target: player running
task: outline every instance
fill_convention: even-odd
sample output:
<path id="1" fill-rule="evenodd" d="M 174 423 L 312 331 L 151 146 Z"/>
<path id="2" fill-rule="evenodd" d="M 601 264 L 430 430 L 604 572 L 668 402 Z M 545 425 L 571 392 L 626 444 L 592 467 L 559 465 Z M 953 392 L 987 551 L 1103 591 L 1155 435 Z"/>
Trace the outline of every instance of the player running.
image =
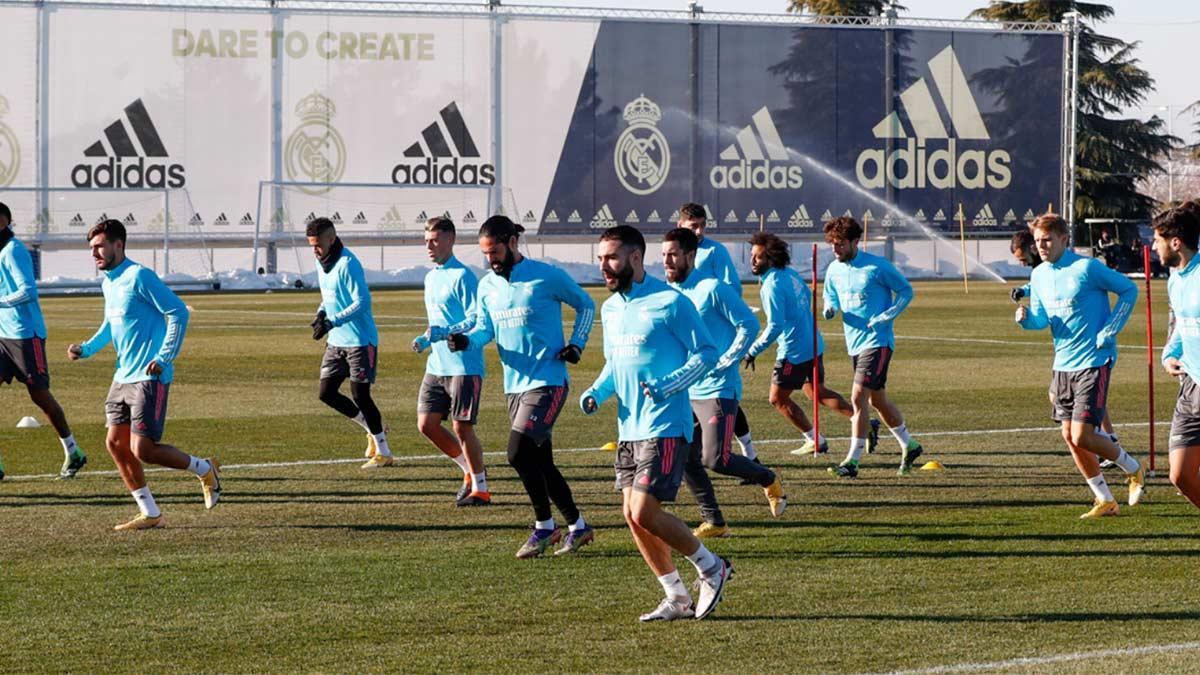
<path id="1" fill-rule="evenodd" d="M 600 237 L 598 258 L 607 289 L 614 294 L 602 306 L 605 364 L 595 383 L 582 394 L 579 405 L 588 416 L 615 395 L 618 401 L 618 449 L 614 465 L 617 486 L 622 492 L 624 516 L 644 560 L 658 578 L 666 596 L 656 609 L 640 617 L 641 622 L 706 617 L 717 605 L 733 569 L 728 561 L 711 553 L 680 519 L 662 509 L 661 503 L 674 501 L 687 459 L 693 431 L 688 389 L 707 375 L 718 361 L 718 351 L 692 303 L 665 283 L 644 273 L 645 240 L 639 231 L 628 225 L 608 228 Z M 699 596 L 695 606 L 672 560 L 672 549 L 686 556 L 699 572 Z"/>
<path id="2" fill-rule="evenodd" d="M 1010 241 L 1010 250 L 1017 262 L 1025 266 L 1034 268 L 1041 264 L 1042 260 L 1037 251 L 1032 232 L 1027 228 L 1014 233 Z M 1122 448 L 1111 420 L 1110 410 L 1106 407 L 1104 413 L 1104 417 L 1097 429 L 1099 433 L 1105 433 L 1118 448 Z M 1010 289 L 1010 298 L 1015 303 L 1020 305 L 1022 298 L 1028 297 L 1030 289 L 1030 283 Z M 1105 458 L 1100 464 L 1101 469 L 1108 469 L 1115 468 L 1116 464 Z M 1114 350 L 1112 365 L 1115 369 L 1118 353 Z"/>
<path id="3" fill-rule="evenodd" d="M 139 507 L 139 516 L 113 528 L 119 532 L 163 527 L 164 518 L 145 480 L 143 462 L 192 472 L 199 478 L 207 509 L 217 506 L 222 491 L 217 460 L 202 459 L 160 442 L 165 428 L 169 389 L 173 378 L 173 364 L 181 349 L 189 315 L 186 305 L 150 270 L 125 257 L 126 231 L 120 220 L 106 220 L 92 227 L 87 236 L 96 267 L 104 273 L 102 287 L 105 303 L 105 318 L 96 334 L 81 345 L 71 344 L 67 349 L 70 360 L 92 357 L 111 342 L 116 352 L 115 374 L 105 404 L 107 423 L 106 445 L 122 479 Z"/>
<path id="4" fill-rule="evenodd" d="M 552 452 L 552 430 L 568 393 L 567 363 L 578 364 L 592 327 L 595 306 L 590 296 L 560 268 L 524 257 L 518 249 L 519 235 L 524 229 L 504 216 L 492 216 L 484 222 L 479 231 L 480 249 L 492 270 L 479 282 L 476 321 L 470 331 L 448 335 L 451 351 L 479 350 L 495 339 L 503 369 L 511 427 L 507 451 L 508 460 L 520 477 L 536 514 L 533 532 L 515 556 L 524 559 L 537 557 L 564 538 L 552 515 L 552 501 L 569 523 L 567 536 L 554 555 L 571 554 L 594 540 L 594 530 L 586 523 L 573 498 L 570 487 L 555 464 Z M 577 312 L 569 343 L 564 340 L 562 328 L 562 306 L 565 302 Z"/>
<path id="5" fill-rule="evenodd" d="M 705 236 L 707 225 L 707 212 L 701 204 L 687 203 L 678 208 L 680 216 L 676 227 L 689 229 L 696 235 L 698 243 L 694 268 L 703 276 L 712 277 L 725 284 L 732 286 L 740 297 L 742 290 L 741 280 L 727 248 L 717 240 Z M 742 454 L 751 461 L 757 461 L 757 454 L 753 445 L 751 431 L 744 411 L 739 404 L 735 424 L 735 436 Z M 744 485 L 755 484 L 750 481 L 742 481 Z"/>
<path id="6" fill-rule="evenodd" d="M 717 363 L 705 376 L 690 387 L 688 393 L 694 420 L 700 436 L 700 452 L 690 452 L 685 475 L 689 488 L 695 496 L 706 521 L 694 533 L 702 537 L 723 537 L 729 534 L 705 468 L 721 474 L 741 478 L 763 488 L 773 517 L 780 517 L 786 508 L 787 501 L 778 475 L 767 467 L 732 453 L 733 427 L 742 392 L 742 382 L 738 367 L 758 327 L 757 319 L 733 286 L 702 275 L 693 268 L 698 241 L 690 229 L 677 228 L 665 233 L 661 251 L 665 275 L 671 287 L 679 291 L 692 302 L 720 353 Z"/>
<path id="7" fill-rule="evenodd" d="M 45 413 L 58 434 L 65 456 L 58 479 L 71 479 L 87 462 L 87 456 L 76 443 L 63 410 L 50 391 L 50 381 L 45 349 L 47 331 L 39 301 L 36 279 L 30 254 L 22 242 L 15 237 L 11 228 L 12 218 L 11 211 L 4 203 L 0 203 L 0 379 L 7 384 L 18 378 L 26 387 L 31 400 Z M 4 477 L 4 467 L 0 461 L 0 478 Z"/>
<path id="8" fill-rule="evenodd" d="M 847 457 L 841 464 L 828 468 L 831 474 L 852 479 L 857 476 L 859 460 L 866 446 L 865 436 L 869 433 L 868 404 L 878 412 L 900 445 L 901 459 L 898 474 L 904 475 L 911 471 L 915 461 L 923 452 L 922 446 L 910 436 L 901 411 L 890 399 L 885 390 L 890 362 L 895 346 L 893 323 L 913 299 L 913 289 L 895 266 L 886 259 L 858 250 L 862 232 L 862 226 L 851 217 L 843 216 L 831 220 L 824 225 L 824 233 L 836 258 L 827 268 L 823 287 L 824 317 L 829 320 L 842 311 L 845 340 L 855 372 L 851 401 L 853 407 L 851 444 Z"/>
<path id="9" fill-rule="evenodd" d="M 1091 518 L 1116 515 L 1119 509 L 1099 466 L 1096 456 L 1113 460 L 1129 477 L 1128 504 L 1134 506 L 1141 500 L 1145 489 L 1144 468 L 1132 457 L 1095 428 L 1104 417 L 1112 363 L 1116 350 L 1116 337 L 1129 318 L 1137 298 L 1136 285 L 1098 260 L 1079 256 L 1068 248 L 1068 224 L 1057 214 L 1044 214 L 1034 221 L 1032 228 L 1039 253 L 1044 262 L 1034 269 L 1031 278 L 1030 307 L 1018 306 L 1015 319 L 1026 330 L 1052 329 L 1055 353 L 1050 394 L 1053 408 L 1053 419 L 1061 423 L 1063 436 L 1078 468 L 1095 496 L 1094 506 L 1080 518 Z M 1110 292 L 1118 295 L 1116 306 L 1110 309 L 1108 296 Z"/>
<path id="10" fill-rule="evenodd" d="M 848 418 L 853 416 L 853 408 L 842 396 L 825 385 L 823 364 L 824 340 L 813 320 L 811 291 L 796 272 L 789 267 L 791 259 L 787 243 L 772 233 L 758 232 L 750 239 L 752 272 L 761 278 L 759 294 L 767 320 L 766 326 L 749 349 L 745 362 L 747 368 L 754 369 L 756 357 L 773 343 L 778 345 L 769 396 L 771 405 L 801 432 L 806 440 L 802 447 L 792 451 L 796 456 L 828 453 L 828 444 L 825 438 L 815 438 L 813 425 L 799 406 L 791 398 L 794 391 L 801 390 L 811 401 L 817 396 L 821 404 Z M 878 439 L 878 421 L 872 419 L 869 424 L 866 451 L 873 452 Z M 819 371 L 820 393 L 814 392 L 813 371 L 814 357 Z M 814 356 L 813 335 L 815 330 L 817 343 Z"/>
<path id="11" fill-rule="evenodd" d="M 1169 437 L 1170 480 L 1191 503 L 1200 509 L 1200 387 L 1197 383 L 1200 379 L 1200 274 L 1197 270 L 1197 250 L 1200 237 L 1200 209 L 1194 210 L 1185 207 L 1169 210 L 1153 220 L 1154 236 L 1153 245 L 1162 263 L 1173 270 L 1167 284 L 1171 313 L 1171 328 L 1168 340 L 1162 351 L 1162 362 L 1168 373 L 1180 379 L 1180 388 Z"/>
<path id="12" fill-rule="evenodd" d="M 378 364 L 378 334 L 372 312 L 371 297 L 362 265 L 354 254 L 344 247 L 331 220 L 323 217 L 314 219 L 306 226 L 306 236 L 318 263 L 317 273 L 322 300 L 312 325 L 314 342 L 326 337 L 326 348 L 321 364 L 319 388 L 319 399 L 363 428 L 368 434 L 367 460 L 360 468 L 373 469 L 394 465 L 394 459 L 389 448 L 381 414 L 371 395 L 371 385 L 375 381 Z M 341 384 L 349 378 L 351 398 L 339 392 Z"/>
<path id="13" fill-rule="evenodd" d="M 463 484 L 456 496 L 456 507 L 487 506 L 491 499 L 485 473 L 482 446 L 474 430 L 479 411 L 484 363 L 481 349 L 451 352 L 443 337 L 451 331 L 465 331 L 474 323 L 478 281 L 473 273 L 452 254 L 457 230 L 449 218 L 438 217 L 428 220 L 425 229 L 425 245 L 430 259 L 437 266 L 427 273 L 424 280 L 424 298 L 430 328 L 411 342 L 413 351 L 420 353 L 432 346 L 418 397 L 418 427 L 422 434 L 460 467 L 463 473 Z M 441 423 L 448 418 L 452 420 L 453 435 Z M 437 332 L 439 341 L 432 345 L 432 337 Z"/>

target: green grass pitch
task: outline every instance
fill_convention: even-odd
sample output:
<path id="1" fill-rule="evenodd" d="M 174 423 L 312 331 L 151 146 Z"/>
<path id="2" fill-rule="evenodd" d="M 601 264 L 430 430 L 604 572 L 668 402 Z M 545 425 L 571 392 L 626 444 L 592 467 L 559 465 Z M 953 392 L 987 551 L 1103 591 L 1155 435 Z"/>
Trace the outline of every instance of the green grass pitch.
<path id="1" fill-rule="evenodd" d="M 918 283 L 916 299 L 897 324 L 898 344 L 888 386 L 917 438 L 948 470 L 897 478 L 898 445 L 886 435 L 855 481 L 836 481 L 824 469 L 845 452 L 848 425 L 841 419 L 822 419 L 835 457 L 820 461 L 790 455 L 799 437 L 766 403 L 769 367 L 747 375 L 745 402 L 763 460 L 781 471 L 791 507 L 782 519 L 771 519 L 760 490 L 715 478 L 734 536 L 710 545 L 737 567 L 725 600 L 709 621 L 642 626 L 636 616 L 657 604 L 661 590 L 635 550 L 612 488 L 611 454 L 594 448 L 615 437 L 614 405 L 587 419 L 573 402 L 602 366 L 600 328 L 573 374 L 573 396 L 554 433 L 558 459 L 598 537 L 579 557 L 517 561 L 513 556 L 532 521 L 522 489 L 501 455 L 508 429 L 494 348 L 490 348 L 480 431 L 487 452 L 495 506 L 472 511 L 453 508 L 459 471 L 416 433 L 415 398 L 424 363 L 407 345 L 425 325 L 419 292 L 376 292 L 373 304 L 382 335 L 381 370 L 375 390 L 400 466 L 370 473 L 358 469 L 366 437 L 315 398 L 322 347 L 309 338 L 316 294 L 197 295 L 184 298 L 194 309 L 170 401 L 166 441 L 229 465 L 221 505 L 206 513 L 195 477 L 174 471 L 148 475 L 169 526 L 160 531 L 118 534 L 109 529 L 137 512 L 103 448 L 103 402 L 111 376 L 112 351 L 81 363 L 67 363 L 65 345 L 88 338 L 102 318 L 100 298 L 46 298 L 52 386 L 91 462 L 76 481 L 52 482 L 62 456 L 52 428 L 14 429 L 21 415 L 40 416 L 21 387 L 5 387 L 0 449 L 10 476 L 0 490 L 0 671 L 177 671 L 608 672 L 875 672 L 1200 641 L 1194 579 L 1200 554 L 1200 515 L 1167 484 L 1164 454 L 1143 504 L 1100 522 L 1079 521 L 1091 498 L 1049 420 L 1050 338 L 1015 327 L 1006 287 L 978 281 L 965 296 L 960 283 Z M 1109 404 L 1123 445 L 1144 461 L 1148 442 L 1144 304 L 1124 331 Z M 1194 670 L 1194 654 L 1170 650 L 1040 665 L 1025 670 Z M 846 393 L 851 372 L 836 322 L 826 322 L 828 382 Z M 1169 421 L 1176 387 L 1156 366 L 1158 420 Z M 1157 283 L 1155 344 L 1162 345 L 1166 316 L 1163 285 Z M 699 515 L 685 487 L 673 511 L 695 525 Z M 1119 499 L 1126 496 L 1120 477 L 1109 473 Z M 746 300 L 757 306 L 757 286 L 746 285 Z M 679 559 L 686 581 L 695 573 Z"/>

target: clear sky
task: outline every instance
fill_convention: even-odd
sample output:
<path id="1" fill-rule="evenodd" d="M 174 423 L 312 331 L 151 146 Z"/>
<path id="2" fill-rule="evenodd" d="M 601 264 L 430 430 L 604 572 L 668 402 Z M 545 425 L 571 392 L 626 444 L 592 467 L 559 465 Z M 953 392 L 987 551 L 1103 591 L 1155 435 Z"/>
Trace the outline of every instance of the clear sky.
<path id="1" fill-rule="evenodd" d="M 1131 116 L 1148 117 L 1156 113 L 1166 120 L 1168 112 L 1159 108 L 1169 106 L 1176 134 L 1192 142 L 1200 141 L 1195 129 L 1196 116 L 1181 114 L 1185 106 L 1200 99 L 1200 76 L 1196 73 L 1200 64 L 1200 0 L 1107 0 L 1116 12 L 1112 20 L 1098 27 L 1101 33 L 1141 44 L 1134 54 L 1156 82 L 1156 90 L 1149 95 L 1141 108 L 1128 111 Z M 973 9 L 986 4 L 986 0 L 901 0 L 906 9 L 905 16 L 928 18 L 963 18 Z M 507 5 L 529 4 L 586 7 L 632 7 L 650 9 L 685 9 L 687 0 L 502 0 Z M 707 11 L 782 12 L 786 6 L 786 0 L 700 0 Z"/>

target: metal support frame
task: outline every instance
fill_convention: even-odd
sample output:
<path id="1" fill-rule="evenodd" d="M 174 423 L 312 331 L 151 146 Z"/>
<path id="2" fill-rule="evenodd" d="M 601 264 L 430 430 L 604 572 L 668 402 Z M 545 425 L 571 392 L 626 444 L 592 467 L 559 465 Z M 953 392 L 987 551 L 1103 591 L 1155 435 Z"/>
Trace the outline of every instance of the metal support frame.
<path id="1" fill-rule="evenodd" d="M 1076 12 L 1067 12 L 1063 18 L 1063 27 L 1066 35 L 1064 61 L 1067 66 L 1064 70 L 1064 117 L 1063 121 L 1064 139 L 1063 145 L 1066 156 L 1063 163 L 1065 170 L 1063 180 L 1063 188 L 1060 195 L 1060 210 L 1069 225 L 1070 245 L 1074 247 L 1075 201 L 1075 183 L 1077 163 L 1077 142 L 1079 67 L 1079 46 L 1081 30 L 1081 16 Z"/>

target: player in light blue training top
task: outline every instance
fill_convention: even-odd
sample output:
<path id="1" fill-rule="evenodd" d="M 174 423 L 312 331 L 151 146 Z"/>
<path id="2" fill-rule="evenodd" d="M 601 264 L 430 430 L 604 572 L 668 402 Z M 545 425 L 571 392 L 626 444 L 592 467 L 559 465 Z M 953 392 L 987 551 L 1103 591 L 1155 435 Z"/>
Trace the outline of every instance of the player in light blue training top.
<path id="1" fill-rule="evenodd" d="M 125 258 L 126 230 L 119 220 L 106 220 L 92 227 L 87 236 L 96 267 L 103 272 L 104 320 L 96 334 L 81 345 L 72 344 L 67 348 L 70 360 L 92 357 L 111 343 L 116 351 L 116 370 L 105 405 L 107 428 L 106 446 L 124 482 L 140 508 L 139 516 L 113 529 L 123 531 L 163 527 L 163 517 L 145 481 L 143 462 L 193 472 L 200 480 L 207 509 L 216 506 L 222 493 L 218 462 L 189 455 L 161 442 L 165 426 L 169 389 L 173 379 L 174 363 L 182 346 L 189 315 L 187 307 L 154 272 Z"/>
<path id="2" fill-rule="evenodd" d="M 1032 232 L 1026 228 L 1020 230 L 1013 235 L 1010 241 L 1010 250 L 1015 260 L 1020 264 L 1034 269 L 1043 262 L 1037 251 Z M 1111 420 L 1111 410 L 1106 407 L 1104 411 L 1104 418 L 1098 426 L 1098 431 L 1106 434 L 1115 445 L 1120 448 L 1120 443 Z M 1013 287 L 1010 291 L 1010 299 L 1017 304 L 1030 293 L 1031 285 L 1028 283 Z M 1100 465 L 1102 469 L 1116 468 L 1116 464 L 1110 460 L 1104 459 Z M 1111 366 L 1115 369 L 1118 353 L 1114 352 Z"/>
<path id="3" fill-rule="evenodd" d="M 480 249 L 492 270 L 479 282 L 475 324 L 465 333 L 451 333 L 448 339 L 452 350 L 478 349 L 495 339 L 504 373 L 504 383 L 511 423 L 507 452 L 508 461 L 519 474 L 536 515 L 532 534 L 516 553 L 521 559 L 537 557 L 563 538 L 563 531 L 556 526 L 551 509 L 552 501 L 569 523 L 565 542 L 555 554 L 572 554 L 594 539 L 594 530 L 586 524 L 574 500 L 571 489 L 554 462 L 552 452 L 552 430 L 568 394 L 567 363 L 578 364 L 592 328 L 595 304 L 589 295 L 560 268 L 524 257 L 518 249 L 521 227 L 504 216 L 494 216 L 485 221 L 479 232 Z M 563 339 L 562 304 L 570 305 L 576 314 L 570 341 Z"/>
<path id="4" fill-rule="evenodd" d="M 63 410 L 51 393 L 45 346 L 47 332 L 39 302 L 36 277 L 31 256 L 22 242 L 15 238 L 12 228 L 12 216 L 8 206 L 0 202 L 0 381 L 11 383 L 15 378 L 25 385 L 31 400 L 45 413 L 58 434 L 65 456 L 59 472 L 59 479 L 72 479 L 87 462 L 86 456 L 76 443 Z M 4 475 L 4 466 L 0 461 L 0 480 Z"/>
<path id="5" fill-rule="evenodd" d="M 368 437 L 367 460 L 360 468 L 375 469 L 394 465 L 381 414 L 371 395 L 371 387 L 377 376 L 379 336 L 373 316 L 371 296 L 362 265 L 355 255 L 343 245 L 331 220 L 323 217 L 314 219 L 306 226 L 306 236 L 318 263 L 317 273 L 322 299 L 312 325 L 314 341 L 326 338 L 326 347 L 320 368 L 319 399 L 364 429 Z M 350 382 L 350 398 L 338 390 L 347 378 Z"/>
<path id="6" fill-rule="evenodd" d="M 1173 209 L 1158 216 L 1152 223 L 1155 232 L 1153 245 L 1163 265 L 1173 269 L 1167 285 L 1171 311 L 1171 331 L 1162 353 L 1162 362 L 1168 373 L 1180 379 L 1180 388 L 1169 437 L 1170 480 L 1193 505 L 1200 507 L 1200 384 L 1200 310 L 1200 275 L 1197 252 L 1200 235 L 1200 205 L 1190 201 L 1185 207 Z"/>
<path id="7" fill-rule="evenodd" d="M 677 228 L 665 233 L 661 249 L 663 266 L 668 283 L 693 303 L 720 353 L 718 361 L 708 374 L 688 389 L 696 435 L 684 477 L 700 508 L 704 521 L 694 533 L 700 538 L 728 536 L 729 532 L 706 469 L 738 478 L 764 489 L 773 516 L 780 517 L 788 505 L 778 474 L 763 465 L 732 452 L 734 428 L 742 392 L 742 383 L 739 366 L 758 328 L 758 320 L 733 286 L 703 275 L 693 268 L 697 243 L 695 235 L 688 228 Z"/>
<path id="8" fill-rule="evenodd" d="M 695 203 L 688 203 L 681 206 L 679 210 L 680 215 L 677 226 L 691 230 L 696 236 L 698 241 L 695 269 L 703 275 L 712 277 L 721 282 L 735 287 L 740 295 L 741 289 L 741 280 L 727 248 L 720 242 L 705 236 L 707 225 L 707 214 L 704 207 Z"/>
<path id="9" fill-rule="evenodd" d="M 710 373 L 718 361 L 718 350 L 691 301 L 665 283 L 644 273 L 645 239 L 635 227 L 619 226 L 607 229 L 600 237 L 598 257 L 606 286 L 613 294 L 602 306 L 605 364 L 595 383 L 579 398 L 584 413 L 593 415 L 609 398 L 617 397 L 618 447 L 614 464 L 617 488 L 622 492 L 623 513 L 644 560 L 658 578 L 667 596 L 655 609 L 641 616 L 642 621 L 704 618 L 717 606 L 733 567 L 727 561 L 711 553 L 680 519 L 662 509 L 661 504 L 675 499 L 690 450 L 693 426 L 688 390 Z M 695 607 L 672 559 L 672 549 L 686 556 L 700 574 L 699 597 Z"/>
<path id="10" fill-rule="evenodd" d="M 412 349 L 419 353 L 432 346 L 418 397 L 418 427 L 423 435 L 459 466 L 463 473 L 463 483 L 455 497 L 457 506 L 487 506 L 491 500 L 486 478 L 482 447 L 475 430 L 479 409 L 484 366 L 482 348 L 452 352 L 443 337 L 450 332 L 467 330 L 475 321 L 478 283 L 475 274 L 454 256 L 453 249 L 456 238 L 456 228 L 449 218 L 438 217 L 428 220 L 425 229 L 425 244 L 430 260 L 437 266 L 426 274 L 424 282 L 424 297 L 429 325 L 427 332 L 413 340 Z M 452 421 L 453 435 L 441 424 L 448 418 Z M 439 341 L 430 344 L 434 333 L 438 333 Z"/>
<path id="11" fill-rule="evenodd" d="M 773 233 L 759 232 L 750 237 L 752 272 L 760 277 L 760 299 L 766 319 L 763 331 L 750 347 L 746 361 L 747 368 L 753 368 L 757 356 L 776 344 L 776 356 L 768 398 L 773 407 L 804 435 L 806 440 L 802 447 L 792 450 L 792 454 L 803 456 L 821 455 L 828 452 L 828 443 L 824 437 L 816 438 L 813 426 L 802 408 L 792 400 L 793 391 L 800 390 L 811 400 L 815 399 L 844 417 L 853 418 L 853 408 L 840 394 L 825 385 L 823 360 L 824 340 L 815 323 L 812 311 L 812 293 L 796 271 L 789 267 L 791 258 L 787 243 Z M 878 421 L 872 419 L 868 428 L 867 452 L 873 452 L 878 436 Z M 814 363 L 816 367 L 819 392 L 814 390 Z"/>
<path id="12" fill-rule="evenodd" d="M 1096 498 L 1093 508 L 1081 517 L 1088 518 L 1116 515 L 1119 510 L 1100 468 L 1096 456 L 1112 460 L 1129 476 L 1129 505 L 1137 505 L 1145 491 L 1144 470 L 1136 460 L 1113 443 L 1107 435 L 1094 431 L 1105 415 L 1112 362 L 1116 353 L 1116 337 L 1129 318 L 1137 298 L 1137 285 L 1097 260 L 1082 257 L 1070 250 L 1068 225 L 1059 215 L 1045 214 L 1035 219 L 1032 230 L 1043 263 L 1034 269 L 1031 279 L 1030 307 L 1018 306 L 1015 320 L 1026 330 L 1052 329 L 1055 354 L 1050 394 L 1054 420 L 1061 422 L 1063 435 L 1078 467 Z M 1108 293 L 1119 296 L 1116 305 L 1110 309 Z"/>
<path id="13" fill-rule="evenodd" d="M 826 269 L 824 284 L 824 317 L 831 320 L 840 310 L 847 348 L 855 370 L 851 399 L 853 409 L 851 446 L 845 462 L 828 470 L 835 475 L 851 478 L 857 476 L 859 460 L 866 446 L 865 437 L 869 432 L 867 403 L 877 410 L 900 445 L 902 455 L 898 474 L 907 474 L 924 450 L 910 435 L 901 411 L 889 398 L 885 390 L 889 366 L 895 345 L 893 323 L 913 299 L 913 289 L 893 264 L 883 258 L 858 250 L 863 227 L 848 215 L 828 221 L 823 228 L 836 259 Z"/>

